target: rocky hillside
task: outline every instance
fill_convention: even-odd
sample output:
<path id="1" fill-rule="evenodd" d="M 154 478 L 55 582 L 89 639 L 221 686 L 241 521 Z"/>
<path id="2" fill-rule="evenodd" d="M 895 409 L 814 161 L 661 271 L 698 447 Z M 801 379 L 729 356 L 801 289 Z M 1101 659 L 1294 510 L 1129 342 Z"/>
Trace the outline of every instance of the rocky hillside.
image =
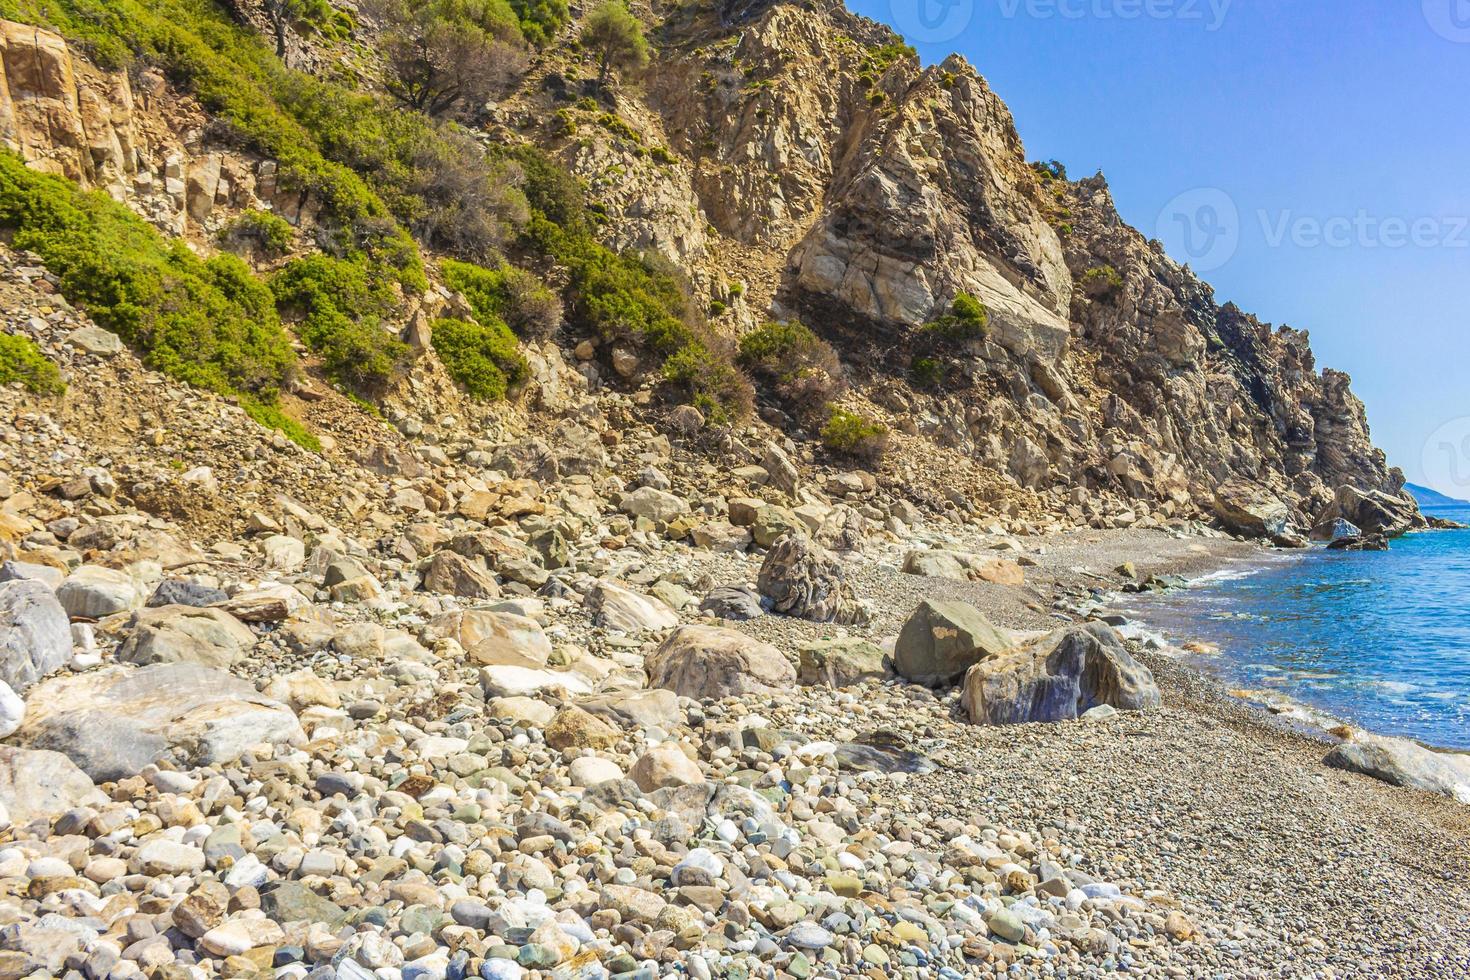
<path id="1" fill-rule="evenodd" d="M 1322 516 L 1340 485 L 1398 495 L 1401 482 L 1371 443 L 1363 410 L 1341 373 L 1317 370 L 1304 332 L 1271 328 L 1232 306 L 1218 307 L 1209 288 L 1119 219 L 1101 176 L 1071 183 L 1057 170 L 1029 164 L 1006 107 L 962 58 L 924 69 L 893 33 L 836 5 L 768 2 L 644 11 L 653 62 L 635 81 L 603 86 L 585 77 L 584 53 L 556 44 L 537 49 L 523 75 L 475 121 L 487 146 L 536 143 L 583 183 L 604 243 L 616 251 L 660 254 L 684 282 L 687 310 L 726 344 L 773 320 L 801 320 L 835 349 L 846 407 L 889 433 L 881 474 L 904 497 L 952 514 L 1006 514 L 1103 525 L 1210 513 L 1219 487 L 1278 499 L 1303 529 Z M 7 144 L 34 166 L 103 190 L 198 250 L 213 251 L 228 223 L 262 210 L 321 240 L 331 216 L 258 145 L 227 136 L 229 125 L 168 78 L 166 59 L 142 59 L 127 71 L 101 71 L 57 36 L 13 22 L 5 27 L 3 127 Z M 353 85 L 370 90 L 388 75 L 376 55 L 389 27 L 371 4 L 358 13 L 355 49 L 333 48 L 322 34 L 290 33 L 290 58 L 329 75 L 338 61 Z M 582 375 L 594 386 L 657 388 L 666 372 L 634 342 L 610 345 L 574 319 L 562 331 L 563 350 L 578 347 Z M 820 457 L 821 414 L 803 417 L 762 389 L 762 418 Z M 933 330 L 959 296 L 981 303 L 985 324 L 962 337 Z M 432 291 L 393 314 L 401 324 L 414 322 L 421 354 L 445 293 Z M 955 472 L 947 498 L 929 491 L 932 460 Z M 521 259 L 556 282 L 564 261 L 532 255 Z M 238 8 L 257 30 L 267 8 Z"/>

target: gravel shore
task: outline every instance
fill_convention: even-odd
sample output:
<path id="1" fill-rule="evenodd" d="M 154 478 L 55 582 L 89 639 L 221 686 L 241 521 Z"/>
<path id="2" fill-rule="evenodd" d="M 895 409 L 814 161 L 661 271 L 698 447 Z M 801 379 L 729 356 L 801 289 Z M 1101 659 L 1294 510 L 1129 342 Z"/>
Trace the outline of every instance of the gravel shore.
<path id="1" fill-rule="evenodd" d="M 1329 744 L 1227 694 L 1214 680 L 1176 657 L 1142 652 L 1164 696 L 1165 708 L 1104 721 L 989 728 L 965 724 L 955 696 L 914 700 L 912 714 L 862 720 L 903 731 L 933 749 L 940 771 L 911 779 L 895 806 L 918 819 L 992 820 L 1031 833 L 1035 839 L 1061 838 L 1088 856 L 1083 871 L 1136 892 L 1166 888 L 1200 929 L 1204 942 L 1142 946 L 1136 953 L 1166 975 L 1196 977 L 1457 977 L 1470 976 L 1470 885 L 1462 873 L 1470 853 L 1470 809 L 1442 797 L 1401 789 L 1322 765 Z M 886 562 L 862 563 L 858 591 L 874 602 L 879 616 L 868 632 L 890 635 L 919 598 L 935 596 L 969 601 L 1012 629 L 1039 629 L 1058 622 L 1052 598 L 1118 581 L 1111 568 L 1130 560 L 1141 574 L 1196 576 L 1266 558 L 1258 546 L 1225 539 L 1175 538 L 1159 531 L 1070 532 L 1045 539 L 1023 589 L 904 576 Z M 861 721 L 848 718 L 817 721 L 806 733 L 829 738 L 837 728 L 863 729 Z M 769 640 L 794 622 L 767 616 L 746 626 Z"/>

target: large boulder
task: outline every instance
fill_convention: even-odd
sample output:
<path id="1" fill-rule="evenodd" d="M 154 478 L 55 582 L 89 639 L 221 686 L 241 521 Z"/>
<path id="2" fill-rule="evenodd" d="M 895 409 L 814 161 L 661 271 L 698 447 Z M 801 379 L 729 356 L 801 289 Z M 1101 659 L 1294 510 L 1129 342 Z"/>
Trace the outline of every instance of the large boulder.
<path id="1" fill-rule="evenodd" d="M 1025 580 L 1024 569 L 1017 563 L 1003 558 L 939 549 L 910 551 L 905 558 L 902 571 L 908 574 L 962 581 L 981 581 L 1000 585 L 1022 586 Z"/>
<path id="2" fill-rule="evenodd" d="M 684 720 L 675 693 L 666 689 L 654 688 L 646 690 L 626 691 L 612 691 L 585 698 L 576 703 L 585 710 L 621 728 L 656 727 L 671 729 Z"/>
<path id="3" fill-rule="evenodd" d="M 552 644 L 536 620 L 511 613 L 479 610 L 445 612 L 434 618 L 431 623 L 442 635 L 456 640 L 464 650 L 468 662 L 480 665 L 513 665 L 534 668 L 544 667 L 552 652 Z"/>
<path id="4" fill-rule="evenodd" d="M 72 572 L 57 590 L 56 596 L 70 617 L 82 619 L 99 619 L 125 611 L 142 604 L 143 598 L 135 581 L 126 573 L 106 566 L 83 565 Z"/>
<path id="5" fill-rule="evenodd" d="M 56 752 L 0 746 L 0 805 L 16 825 L 25 824 L 37 819 L 53 819 L 70 810 L 83 806 L 100 807 L 107 802 L 106 797 L 97 789 L 92 780 L 67 757 Z"/>
<path id="6" fill-rule="evenodd" d="M 823 685 L 835 688 L 844 688 L 857 685 L 866 680 L 883 680 L 886 675 L 885 655 L 879 647 L 863 639 L 851 637 L 843 637 L 809 642 L 798 647 L 800 682 L 804 685 Z"/>
<path id="7" fill-rule="evenodd" d="M 660 523 L 668 523 L 690 511 L 689 505 L 681 498 L 651 486 L 644 486 L 633 491 L 623 498 L 620 508 L 624 513 L 637 518 L 643 518 Z"/>
<path id="8" fill-rule="evenodd" d="M 999 725 L 1071 720 L 1102 704 L 1120 710 L 1140 710 L 1159 706 L 1161 698 L 1150 671 L 1133 659 L 1113 630 L 1100 622 L 1078 627 L 1069 627 L 1037 639 L 1010 652 L 978 663 L 965 674 L 961 704 L 973 723 Z"/>
<path id="9" fill-rule="evenodd" d="M 1247 537 L 1272 539 L 1292 533 L 1292 513 L 1289 507 L 1277 497 L 1262 488 L 1238 481 L 1231 481 L 1218 488 L 1213 501 L 1213 509 L 1220 522 L 1230 531 Z"/>
<path id="10" fill-rule="evenodd" d="M 600 581 L 589 590 L 586 597 L 586 606 L 593 615 L 597 626 L 626 633 L 635 633 L 668 629 L 678 625 L 678 616 L 666 605 L 657 599 L 639 594 L 605 580 Z"/>
<path id="11" fill-rule="evenodd" d="M 1452 798 L 1461 803 L 1470 803 L 1470 755 L 1436 752 L 1407 739 L 1356 733 L 1353 738 L 1338 745 L 1325 757 L 1324 762 L 1329 766 L 1370 776 L 1396 786 L 1411 788 Z"/>
<path id="12" fill-rule="evenodd" d="M 717 618 L 734 621 L 746 621 L 758 618 L 764 614 L 758 593 L 746 586 L 718 586 L 708 593 L 698 607 L 701 613 Z"/>
<path id="13" fill-rule="evenodd" d="M 220 608 L 180 605 L 142 609 L 135 613 L 130 624 L 131 631 L 117 653 L 118 660 L 144 666 L 161 663 L 188 662 L 216 668 L 231 667 L 252 648 L 256 639 L 250 628 Z"/>
<path id="14" fill-rule="evenodd" d="M 900 675 L 913 682 L 933 687 L 944 686 L 958 681 L 971 666 L 987 658 L 999 656 L 1013 649 L 1012 637 L 993 625 L 978 609 L 965 603 L 946 600 L 923 600 L 902 627 L 894 649 L 895 668 Z"/>
<path id="15" fill-rule="evenodd" d="M 796 671 L 784 655 L 775 647 L 733 630 L 711 626 L 691 625 L 682 627 L 667 638 L 645 662 L 651 686 L 671 690 L 680 695 L 697 699 L 772 693 L 791 689 L 796 683 Z"/>
<path id="16" fill-rule="evenodd" d="M 451 551 L 445 550 L 436 553 L 424 566 L 422 580 L 425 591 L 474 599 L 493 599 L 500 597 L 500 590 L 494 576 L 478 562 Z"/>
<path id="17" fill-rule="evenodd" d="M 1365 490 L 1348 485 L 1337 488 L 1334 500 L 1319 520 L 1342 518 L 1358 528 L 1364 537 L 1380 534 L 1389 537 L 1395 537 L 1413 529 L 1426 526 L 1426 522 L 1414 500 L 1407 495 L 1399 496 L 1375 490 Z"/>
<path id="18" fill-rule="evenodd" d="M 224 672 L 190 663 L 169 663 L 133 669 L 117 666 L 83 674 L 54 678 L 34 688 L 27 702 L 27 719 L 15 738 L 31 747 L 62 752 L 96 781 L 116 780 L 136 774 L 146 766 L 163 760 L 189 767 L 231 762 L 251 746 L 262 743 L 298 743 L 305 736 L 293 712 L 285 705 L 258 694 L 250 684 Z"/>
<path id="19" fill-rule="evenodd" d="M 757 586 L 762 596 L 771 601 L 772 612 L 818 622 L 845 624 L 865 623 L 872 618 L 871 610 L 855 596 L 841 565 L 832 555 L 800 533 L 788 533 L 775 543 L 767 555 L 758 574 Z"/>
<path id="20" fill-rule="evenodd" d="M 42 582 L 31 580 L 15 580 L 0 584 L 0 679 L 17 691 L 22 691 L 45 675 L 62 667 L 70 658 L 72 643 L 68 614 L 55 596 Z"/>
<path id="21" fill-rule="evenodd" d="M 492 665 L 481 668 L 479 675 L 480 685 L 487 699 L 535 695 L 543 691 L 563 691 L 572 695 L 590 694 L 593 686 L 581 675 L 567 671 L 557 671 L 513 665 Z"/>

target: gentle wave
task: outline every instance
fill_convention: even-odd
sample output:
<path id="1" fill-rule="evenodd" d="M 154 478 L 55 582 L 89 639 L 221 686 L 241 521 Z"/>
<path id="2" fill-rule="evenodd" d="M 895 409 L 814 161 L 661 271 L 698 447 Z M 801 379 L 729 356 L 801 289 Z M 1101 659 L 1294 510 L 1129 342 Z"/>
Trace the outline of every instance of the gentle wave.
<path id="1" fill-rule="evenodd" d="M 1371 730 L 1450 747 L 1470 748 L 1470 530 L 1413 534 L 1394 541 L 1389 553 L 1338 553 L 1318 549 L 1225 568 L 1190 581 L 1187 588 L 1164 594 L 1129 597 L 1120 603 L 1126 612 L 1141 619 L 1135 632 L 1174 646 L 1198 640 L 1218 648 L 1218 654 L 1195 658 L 1203 668 L 1218 673 L 1231 688 L 1274 692 L 1311 710 Z M 1438 514 L 1470 523 L 1470 510 Z"/>

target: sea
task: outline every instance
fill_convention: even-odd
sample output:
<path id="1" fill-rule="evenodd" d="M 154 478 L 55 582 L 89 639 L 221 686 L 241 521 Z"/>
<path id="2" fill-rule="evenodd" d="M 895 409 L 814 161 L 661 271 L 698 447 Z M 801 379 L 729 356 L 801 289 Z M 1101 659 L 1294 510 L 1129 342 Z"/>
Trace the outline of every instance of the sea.
<path id="1" fill-rule="evenodd" d="M 1391 551 L 1348 553 L 1315 548 L 1228 569 L 1172 592 L 1129 598 L 1122 608 L 1177 645 L 1196 640 L 1217 646 L 1219 651 L 1187 655 L 1202 669 L 1217 674 L 1228 687 L 1259 693 L 1255 699 L 1270 703 L 1282 697 L 1369 731 L 1409 737 L 1433 746 L 1470 750 L 1470 529 L 1416 532 L 1391 541 Z M 1470 506 L 1426 509 L 1425 513 L 1470 524 Z"/>

